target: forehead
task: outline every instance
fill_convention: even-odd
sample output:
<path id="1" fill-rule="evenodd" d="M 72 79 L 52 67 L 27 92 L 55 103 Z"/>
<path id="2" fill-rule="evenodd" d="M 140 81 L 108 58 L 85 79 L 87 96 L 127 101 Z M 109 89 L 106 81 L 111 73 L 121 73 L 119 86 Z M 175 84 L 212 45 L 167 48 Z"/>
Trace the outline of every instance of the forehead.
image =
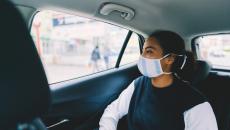
<path id="1" fill-rule="evenodd" d="M 147 39 L 144 44 L 144 48 L 151 47 L 152 48 L 157 50 L 155 51 L 163 52 L 163 51 L 159 43 L 156 39 L 157 38 L 151 37 Z"/>

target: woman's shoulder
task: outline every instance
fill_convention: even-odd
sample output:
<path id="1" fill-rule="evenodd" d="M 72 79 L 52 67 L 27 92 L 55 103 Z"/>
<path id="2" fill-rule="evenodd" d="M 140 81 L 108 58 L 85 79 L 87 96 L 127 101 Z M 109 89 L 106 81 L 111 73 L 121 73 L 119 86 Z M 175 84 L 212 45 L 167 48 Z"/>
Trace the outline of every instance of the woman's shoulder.
<path id="1" fill-rule="evenodd" d="M 137 86 L 139 84 L 143 84 L 147 82 L 148 78 L 149 77 L 144 76 L 140 76 L 135 79 L 134 80 L 134 85 Z"/>
<path id="2" fill-rule="evenodd" d="M 202 103 L 207 102 L 207 100 L 203 93 L 201 92 L 188 82 L 184 81 L 181 80 L 180 83 L 180 90 L 178 95 L 180 95 L 181 100 L 186 107 L 184 108 L 188 109 L 193 107 L 197 105 Z"/>
<path id="3" fill-rule="evenodd" d="M 135 82 L 141 80 L 147 79 L 147 77 L 142 75 L 143 76 L 140 76 L 134 79 Z"/>
<path id="4" fill-rule="evenodd" d="M 189 82 L 181 80 L 180 82 L 183 89 L 186 94 L 194 94 L 194 96 L 197 96 L 205 98 L 204 94 L 196 88 L 197 87 L 193 85 Z"/>

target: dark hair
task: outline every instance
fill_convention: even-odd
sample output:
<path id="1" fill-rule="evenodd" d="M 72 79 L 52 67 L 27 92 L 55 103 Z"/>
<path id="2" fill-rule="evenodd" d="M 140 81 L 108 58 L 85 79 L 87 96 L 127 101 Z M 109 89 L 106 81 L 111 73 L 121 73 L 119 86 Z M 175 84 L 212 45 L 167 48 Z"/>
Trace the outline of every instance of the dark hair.
<path id="1" fill-rule="evenodd" d="M 173 53 L 179 55 L 184 55 L 182 56 L 177 56 L 172 66 L 171 71 L 175 73 L 182 79 L 187 81 L 191 81 L 192 79 L 193 73 L 195 69 L 195 59 L 193 53 L 185 50 L 185 43 L 182 37 L 176 33 L 171 31 L 161 30 L 159 30 L 154 32 L 148 37 L 153 37 L 157 40 L 161 47 L 163 51 L 163 55 L 170 54 L 168 53 Z M 187 57 L 186 62 L 183 68 L 181 70 L 181 66 L 183 65 L 183 63 L 185 56 Z"/>

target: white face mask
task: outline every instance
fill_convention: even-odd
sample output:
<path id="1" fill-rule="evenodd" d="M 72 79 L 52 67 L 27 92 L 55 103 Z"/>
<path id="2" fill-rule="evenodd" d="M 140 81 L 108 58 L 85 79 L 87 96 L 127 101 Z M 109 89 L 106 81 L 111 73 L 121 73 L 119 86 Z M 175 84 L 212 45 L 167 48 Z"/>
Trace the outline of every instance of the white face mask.
<path id="1" fill-rule="evenodd" d="M 146 58 L 141 55 L 138 62 L 138 67 L 139 71 L 143 74 L 142 75 L 152 78 L 153 77 L 157 77 L 163 74 L 170 74 L 173 72 L 163 72 L 160 61 L 161 60 L 167 57 L 170 54 L 168 54 L 163 57 L 159 59 L 152 59 Z M 183 63 L 181 67 L 181 69 L 182 69 L 186 61 L 186 57 L 187 59 L 186 55 Z M 182 55 L 177 55 L 180 56 L 184 56 Z"/>

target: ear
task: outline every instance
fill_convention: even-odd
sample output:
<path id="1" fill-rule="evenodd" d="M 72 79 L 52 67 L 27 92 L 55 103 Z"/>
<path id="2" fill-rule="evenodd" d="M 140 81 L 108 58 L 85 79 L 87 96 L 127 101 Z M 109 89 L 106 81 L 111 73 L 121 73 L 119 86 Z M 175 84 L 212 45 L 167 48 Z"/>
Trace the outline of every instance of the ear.
<path id="1" fill-rule="evenodd" d="M 176 56 L 176 54 L 171 53 L 167 58 L 166 56 L 165 62 L 166 64 L 170 64 L 170 65 L 174 63 Z"/>

